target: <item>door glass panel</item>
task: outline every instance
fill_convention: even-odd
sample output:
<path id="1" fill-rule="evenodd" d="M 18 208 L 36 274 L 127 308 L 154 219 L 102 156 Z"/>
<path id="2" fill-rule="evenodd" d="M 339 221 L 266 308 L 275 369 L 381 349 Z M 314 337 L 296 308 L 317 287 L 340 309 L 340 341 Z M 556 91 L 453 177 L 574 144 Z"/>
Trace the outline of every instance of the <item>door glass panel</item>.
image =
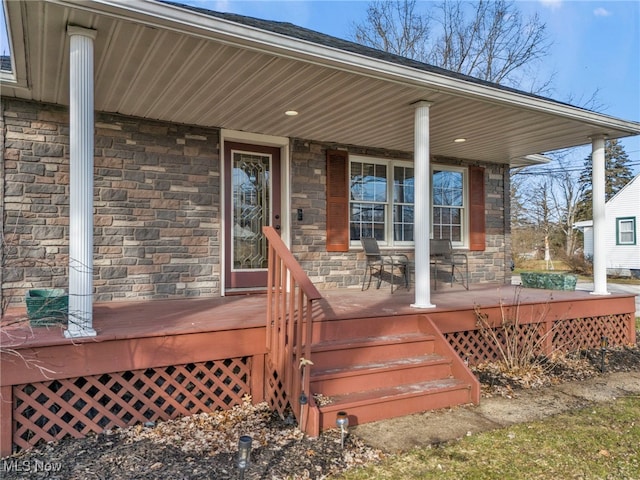
<path id="1" fill-rule="evenodd" d="M 265 155 L 233 152 L 232 181 L 233 194 L 232 215 L 233 226 L 232 233 L 233 255 L 233 268 L 238 270 L 267 268 L 267 242 L 262 233 L 262 227 L 269 225 L 270 213 L 270 194 L 269 181 L 270 155 Z"/>

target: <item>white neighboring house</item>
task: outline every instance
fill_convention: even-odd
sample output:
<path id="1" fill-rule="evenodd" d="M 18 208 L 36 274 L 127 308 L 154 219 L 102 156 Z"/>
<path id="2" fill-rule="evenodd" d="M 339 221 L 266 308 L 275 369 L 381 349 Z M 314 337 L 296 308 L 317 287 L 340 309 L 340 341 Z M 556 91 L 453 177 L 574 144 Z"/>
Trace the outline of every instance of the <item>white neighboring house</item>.
<path id="1" fill-rule="evenodd" d="M 630 275 L 640 276 L 640 229 L 639 225 L 640 217 L 640 175 L 637 175 L 609 200 L 605 205 L 606 236 L 605 240 L 607 273 L 613 275 L 626 276 Z M 593 220 L 575 222 L 574 227 L 583 231 L 584 235 L 584 254 L 586 258 L 593 258 L 594 253 L 593 232 Z"/>

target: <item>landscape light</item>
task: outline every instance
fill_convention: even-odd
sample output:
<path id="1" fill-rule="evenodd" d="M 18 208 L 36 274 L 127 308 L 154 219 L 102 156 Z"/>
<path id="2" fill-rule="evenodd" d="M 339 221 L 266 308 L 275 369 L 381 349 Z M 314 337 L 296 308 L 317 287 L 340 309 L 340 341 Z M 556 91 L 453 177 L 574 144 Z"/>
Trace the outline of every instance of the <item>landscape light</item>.
<path id="1" fill-rule="evenodd" d="M 344 440 L 349 422 L 347 414 L 345 411 L 338 411 L 336 419 L 336 426 L 340 429 L 341 433 L 341 447 L 344 448 Z"/>
<path id="2" fill-rule="evenodd" d="M 244 474 L 245 470 L 249 467 L 250 461 L 250 457 L 252 441 L 252 437 L 244 435 L 239 438 L 238 449 L 237 462 L 237 466 L 239 470 L 239 479 L 242 480 L 244 479 Z"/>
<path id="3" fill-rule="evenodd" d="M 601 350 L 601 373 L 605 373 L 605 361 L 606 353 L 608 346 L 608 337 L 606 336 L 601 336 L 601 340 L 600 344 Z"/>
<path id="4" fill-rule="evenodd" d="M 308 398 L 305 393 L 306 392 L 302 392 L 300 395 L 299 399 L 300 405 L 300 410 L 299 429 L 302 430 L 304 429 L 303 420 L 304 422 L 304 410 L 306 406 L 308 403 Z"/>

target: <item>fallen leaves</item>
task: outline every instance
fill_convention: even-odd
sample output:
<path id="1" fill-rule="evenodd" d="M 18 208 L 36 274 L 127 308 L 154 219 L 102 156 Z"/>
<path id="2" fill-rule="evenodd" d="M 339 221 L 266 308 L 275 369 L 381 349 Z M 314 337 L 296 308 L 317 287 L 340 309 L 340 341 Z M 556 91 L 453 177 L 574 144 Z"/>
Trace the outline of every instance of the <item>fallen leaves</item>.
<path id="1" fill-rule="evenodd" d="M 601 358 L 599 349 L 554 355 L 550 358 L 542 357 L 537 358 L 530 366 L 511 369 L 503 362 L 486 362 L 471 367 L 472 371 L 479 379 L 482 385 L 482 394 L 486 397 L 501 396 L 509 399 L 517 396 L 517 389 L 535 389 L 555 385 L 569 381 L 578 381 L 600 375 Z M 607 350 L 606 357 L 606 367 L 608 372 L 638 370 L 640 366 L 640 348 L 636 347 L 614 347 Z"/>

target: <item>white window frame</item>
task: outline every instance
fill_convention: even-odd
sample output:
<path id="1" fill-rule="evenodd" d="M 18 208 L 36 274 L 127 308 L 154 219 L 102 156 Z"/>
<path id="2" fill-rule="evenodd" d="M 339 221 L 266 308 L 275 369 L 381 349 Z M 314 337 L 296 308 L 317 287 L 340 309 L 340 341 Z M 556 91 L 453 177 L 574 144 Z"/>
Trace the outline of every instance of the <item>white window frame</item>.
<path id="1" fill-rule="evenodd" d="M 433 181 L 434 171 L 448 171 L 461 173 L 463 178 L 463 204 L 461 208 L 462 212 L 461 219 L 461 241 L 452 241 L 452 247 L 460 249 L 468 248 L 469 244 L 469 171 L 467 167 L 438 164 L 431 164 L 430 178 L 431 196 L 429 200 L 430 206 L 430 212 L 431 238 L 434 239 L 434 215 L 433 192 Z"/>
<path id="2" fill-rule="evenodd" d="M 351 178 L 351 167 L 353 162 L 383 165 L 387 168 L 387 182 L 385 224 L 385 241 L 379 241 L 380 246 L 391 247 L 412 247 L 416 244 L 412 242 L 393 241 L 393 204 L 394 166 L 407 167 L 415 169 L 415 165 L 412 161 L 393 159 L 384 159 L 373 157 L 349 155 L 349 182 Z M 452 242 L 453 248 L 466 249 L 469 245 L 469 171 L 467 167 L 438 164 L 431 164 L 430 177 L 430 189 L 433 193 L 433 180 L 434 171 L 449 171 L 462 173 L 463 182 L 463 199 L 461 225 L 461 241 Z M 433 238 L 433 194 L 431 194 L 429 200 L 431 232 L 431 238 Z M 352 199 L 349 192 L 349 225 L 351 225 L 351 203 L 363 203 Z M 350 240 L 350 247 L 357 247 L 361 245 L 359 240 Z"/>
<path id="3" fill-rule="evenodd" d="M 376 157 L 349 155 L 349 183 L 351 180 L 352 163 L 365 163 L 385 166 L 387 174 L 387 178 L 384 229 L 385 241 L 379 241 L 380 246 L 389 247 L 414 247 L 414 241 L 394 241 L 393 236 L 393 229 L 394 225 L 393 220 L 393 195 L 395 167 L 401 167 L 415 169 L 414 162 L 409 160 L 389 159 L 384 159 Z M 350 190 L 349 193 L 349 237 L 351 232 L 351 205 L 354 203 L 368 203 L 352 199 Z M 350 247 L 358 247 L 362 246 L 360 240 L 350 240 Z"/>
<path id="4" fill-rule="evenodd" d="M 616 217 L 616 244 L 624 246 L 625 245 L 637 245 L 636 230 L 636 217 Z M 631 233 L 633 237 L 631 241 L 623 241 L 621 237 L 623 233 Z M 631 230 L 622 230 L 621 225 L 624 223 L 629 223 L 631 226 Z"/>

